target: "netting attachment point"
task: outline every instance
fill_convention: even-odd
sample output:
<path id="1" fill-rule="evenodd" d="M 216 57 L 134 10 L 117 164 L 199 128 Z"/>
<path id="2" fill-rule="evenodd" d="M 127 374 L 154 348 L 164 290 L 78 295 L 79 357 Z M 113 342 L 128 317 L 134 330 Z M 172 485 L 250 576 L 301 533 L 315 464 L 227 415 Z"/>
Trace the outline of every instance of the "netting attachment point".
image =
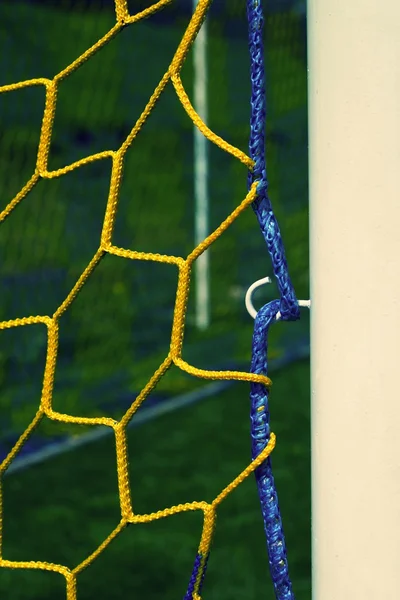
<path id="1" fill-rule="evenodd" d="M 247 291 L 245 298 L 245 305 L 248 312 L 253 319 L 255 319 L 257 315 L 257 312 L 253 305 L 252 298 L 253 292 L 259 287 L 268 283 L 272 283 L 271 277 L 265 277 L 258 280 L 251 285 Z M 311 308 L 311 300 L 299 300 L 298 302 L 300 307 Z M 279 320 L 281 318 L 281 314 L 279 311 L 276 315 L 276 320 Z"/>

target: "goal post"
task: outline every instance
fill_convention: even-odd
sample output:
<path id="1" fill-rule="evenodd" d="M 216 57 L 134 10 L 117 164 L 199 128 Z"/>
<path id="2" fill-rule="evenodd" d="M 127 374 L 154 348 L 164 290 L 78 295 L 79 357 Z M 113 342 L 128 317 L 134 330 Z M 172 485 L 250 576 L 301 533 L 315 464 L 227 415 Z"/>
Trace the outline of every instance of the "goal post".
<path id="1" fill-rule="evenodd" d="M 209 200 L 208 177 L 208 140 L 198 128 L 194 125 L 194 190 L 195 204 L 194 243 L 196 247 L 209 233 Z M 194 43 L 193 54 L 194 108 L 205 123 L 207 123 L 208 111 L 207 93 L 208 83 L 207 48 L 207 23 L 205 19 Z M 195 319 L 196 327 L 201 330 L 207 329 L 210 324 L 210 299 L 209 252 L 205 251 L 197 260 L 195 267 Z M 193 11 L 196 7 L 199 0 L 193 0 Z"/>
<path id="2" fill-rule="evenodd" d="M 313 598 L 317 600 L 398 598 L 400 585 L 400 406 L 398 394 L 400 319 L 400 211 L 399 184 L 400 162 L 400 4 L 395 0 L 383 4 L 377 0 L 308 0 L 309 61 L 310 207 L 312 328 L 312 422 Z"/>

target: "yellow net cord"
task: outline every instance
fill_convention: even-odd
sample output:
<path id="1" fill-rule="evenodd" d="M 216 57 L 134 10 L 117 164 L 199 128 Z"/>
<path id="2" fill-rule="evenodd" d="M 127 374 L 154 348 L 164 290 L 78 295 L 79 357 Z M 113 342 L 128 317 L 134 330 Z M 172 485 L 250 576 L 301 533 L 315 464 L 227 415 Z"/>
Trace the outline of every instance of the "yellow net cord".
<path id="1" fill-rule="evenodd" d="M 136 514 L 133 509 L 129 477 L 126 427 L 135 413 L 161 378 L 173 364 L 182 370 L 196 377 L 215 380 L 237 380 L 260 383 L 269 387 L 272 381 L 266 376 L 237 371 L 213 371 L 200 369 L 187 363 L 182 357 L 184 330 L 192 267 L 195 261 L 232 223 L 257 197 L 255 181 L 244 200 L 220 225 L 185 258 L 176 256 L 147 253 L 116 247 L 112 241 L 125 155 L 169 82 L 172 84 L 183 107 L 193 122 L 206 138 L 252 169 L 253 161 L 244 152 L 234 147 L 210 130 L 193 108 L 180 78 L 180 71 L 205 17 L 212 0 L 200 0 L 170 64 L 136 123 L 118 150 L 108 150 L 91 155 L 57 170 L 48 171 L 48 164 L 56 106 L 58 85 L 104 46 L 125 27 L 149 16 L 169 4 L 173 0 L 162 0 L 134 15 L 129 14 L 127 0 L 115 0 L 116 23 L 104 36 L 52 79 L 37 78 L 0 87 L 0 93 L 10 92 L 26 87 L 43 85 L 47 90 L 35 171 L 30 179 L 0 213 L 0 222 L 7 218 L 34 187 L 39 180 L 59 177 L 91 162 L 108 158 L 112 161 L 109 192 L 99 247 L 67 296 L 52 316 L 32 316 L 0 322 L 0 330 L 42 323 L 47 329 L 47 353 L 40 404 L 35 416 L 0 466 L 0 485 L 5 472 L 28 438 L 43 418 L 64 423 L 111 427 L 115 432 L 118 483 L 121 519 L 117 526 L 92 554 L 74 568 L 42 561 L 10 561 L 2 556 L 2 512 L 0 512 L 0 567 L 19 569 L 35 569 L 58 572 L 65 577 L 67 600 L 77 600 L 77 575 L 92 563 L 128 524 L 144 523 L 182 512 L 199 510 L 204 513 L 203 528 L 198 552 L 203 558 L 192 597 L 193 600 L 200 600 L 199 590 L 205 559 L 208 555 L 215 524 L 217 506 L 269 456 L 275 445 L 275 436 L 272 432 L 268 445 L 212 502 L 198 501 L 177 505 L 149 514 Z M 58 413 L 51 407 L 58 346 L 58 321 L 74 300 L 106 253 L 128 259 L 153 261 L 175 265 L 179 272 L 169 353 L 120 420 L 105 417 L 88 418 Z M 0 486 L 0 510 L 2 504 Z"/>

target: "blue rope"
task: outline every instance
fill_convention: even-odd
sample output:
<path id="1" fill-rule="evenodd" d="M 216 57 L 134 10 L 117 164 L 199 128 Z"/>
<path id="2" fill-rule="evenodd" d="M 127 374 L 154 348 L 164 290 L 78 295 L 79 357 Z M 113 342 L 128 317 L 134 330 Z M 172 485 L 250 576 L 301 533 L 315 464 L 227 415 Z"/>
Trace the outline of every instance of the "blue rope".
<path id="1" fill-rule="evenodd" d="M 262 37 L 263 27 L 263 16 L 261 0 L 247 0 L 247 12 L 249 27 L 249 44 L 251 67 L 251 84 L 252 88 L 251 103 L 250 138 L 249 146 L 251 158 L 255 161 L 254 169 L 248 174 L 248 187 L 255 181 L 259 181 L 257 189 L 258 196 L 253 204 L 253 208 L 256 214 L 272 260 L 273 270 L 276 277 L 281 298 L 280 311 L 284 320 L 296 320 L 300 317 L 298 302 L 288 272 L 288 268 L 281 233 L 268 196 L 268 184 L 266 170 L 265 145 L 265 121 L 266 117 L 265 84 L 264 53 Z"/>
<path id="2" fill-rule="evenodd" d="M 193 595 L 199 571 L 201 566 L 201 562 L 203 557 L 199 552 L 196 556 L 192 572 L 187 591 L 184 597 L 184 600 L 193 600 Z M 203 584 L 207 568 L 208 559 L 208 555 L 207 555 L 204 566 L 199 587 L 198 594 L 200 594 L 202 589 Z"/>
<path id="3" fill-rule="evenodd" d="M 257 199 L 252 203 L 272 261 L 273 271 L 276 278 L 281 299 L 270 302 L 259 311 L 255 320 L 252 349 L 251 372 L 267 375 L 268 368 L 267 357 L 268 334 L 270 325 L 275 321 L 276 314 L 280 311 L 282 320 L 296 320 L 300 318 L 299 306 L 289 274 L 281 233 L 269 199 L 265 152 L 265 121 L 266 115 L 264 54 L 262 38 L 263 28 L 263 16 L 261 0 L 247 0 L 247 12 L 249 28 L 249 44 L 251 68 L 251 88 L 250 156 L 256 164 L 248 176 L 248 187 L 257 181 Z M 256 471 L 256 477 L 266 536 L 269 563 L 275 594 L 277 600 L 295 600 L 289 575 L 285 541 L 276 488 L 272 471 L 271 460 L 269 457 Z M 256 458 L 268 443 L 270 436 L 268 397 L 268 390 L 261 384 L 251 383 L 251 416 L 252 458 Z M 202 556 L 197 553 L 189 584 L 184 600 L 191 600 L 201 564 Z M 202 574 L 201 585 L 204 579 L 206 567 Z"/>
<path id="4" fill-rule="evenodd" d="M 270 255 L 280 294 L 280 300 L 275 300 L 267 304 L 259 311 L 255 320 L 252 349 L 251 372 L 267 375 L 268 368 L 267 357 L 269 327 L 275 320 L 276 315 L 279 310 L 283 320 L 297 320 L 300 316 L 298 302 L 288 272 L 288 268 L 281 233 L 268 196 L 268 187 L 265 152 L 265 127 L 266 113 L 263 35 L 263 16 L 261 0 L 247 0 L 247 12 L 249 28 L 249 44 L 251 67 L 251 84 L 252 88 L 250 134 L 250 155 L 255 163 L 254 169 L 248 173 L 248 187 L 258 180 L 257 197 L 253 206 Z M 286 547 L 276 488 L 272 471 L 271 459 L 269 458 L 255 471 L 267 542 L 268 557 L 271 575 L 277 600 L 295 600 L 289 575 Z M 270 419 L 268 401 L 268 390 L 261 384 L 251 383 L 251 408 L 252 458 L 256 458 L 268 443 L 270 436 Z"/>

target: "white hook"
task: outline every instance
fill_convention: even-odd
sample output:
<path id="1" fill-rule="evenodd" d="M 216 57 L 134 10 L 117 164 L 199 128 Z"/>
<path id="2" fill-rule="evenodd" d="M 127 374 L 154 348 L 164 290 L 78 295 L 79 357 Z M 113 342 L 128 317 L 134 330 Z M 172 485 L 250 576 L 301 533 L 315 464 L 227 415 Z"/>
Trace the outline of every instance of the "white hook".
<path id="1" fill-rule="evenodd" d="M 248 290 L 245 297 L 245 303 L 247 310 L 252 318 L 256 319 L 257 312 L 253 305 L 252 300 L 252 295 L 255 289 L 267 283 L 271 283 L 271 277 L 265 277 L 258 280 L 251 285 Z M 302 307 L 311 308 L 311 300 L 299 300 L 299 306 Z M 281 318 L 281 314 L 279 311 L 276 315 L 276 320 L 279 320 Z"/>

